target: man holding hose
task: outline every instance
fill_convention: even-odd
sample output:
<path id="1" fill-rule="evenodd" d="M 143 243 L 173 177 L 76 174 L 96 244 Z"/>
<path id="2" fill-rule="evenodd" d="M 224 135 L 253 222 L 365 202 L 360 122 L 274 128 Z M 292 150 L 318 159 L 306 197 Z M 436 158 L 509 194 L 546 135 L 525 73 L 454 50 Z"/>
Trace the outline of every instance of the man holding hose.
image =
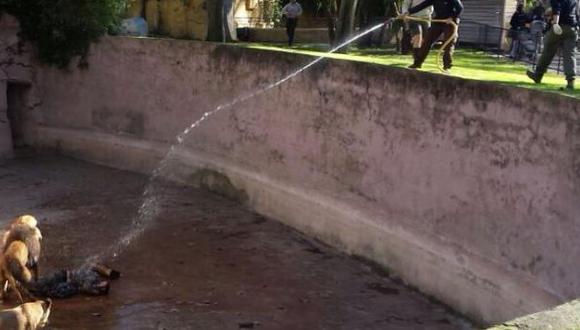
<path id="1" fill-rule="evenodd" d="M 428 6 L 428 7 L 411 16 L 423 19 L 416 21 L 410 21 L 406 23 L 407 27 L 411 34 L 412 38 L 411 42 L 413 50 L 413 59 L 416 61 L 420 49 L 423 43 L 423 38 L 428 30 L 430 26 L 431 16 L 433 12 L 433 6 Z M 409 8 L 421 4 L 427 0 L 404 0 L 402 6 L 402 10 L 404 13 L 408 12 Z"/>
<path id="2" fill-rule="evenodd" d="M 564 70 L 567 81 L 566 90 L 573 90 L 576 73 L 576 42 L 578 38 L 578 17 L 577 0 L 551 0 L 552 14 L 552 27 L 545 37 L 544 48 L 536 67 L 535 72 L 529 71 L 526 74 L 536 83 L 541 83 L 542 78 L 557 52 L 558 48 L 562 48 L 562 57 L 564 65 Z"/>
<path id="3" fill-rule="evenodd" d="M 452 39 L 446 46 L 444 50 L 443 62 L 444 66 L 444 70 L 449 70 L 452 66 L 452 56 L 457 38 L 456 31 L 454 27 L 451 23 L 459 24 L 459 17 L 463 9 L 463 6 L 460 0 L 425 0 L 425 1 L 408 9 L 408 12 L 403 13 L 402 18 L 406 19 L 408 15 L 417 13 L 433 5 L 434 10 L 433 23 L 426 33 L 423 43 L 416 56 L 413 64 L 408 68 L 420 68 L 425 60 L 432 46 L 439 38 L 442 34 L 445 41 Z M 438 21 L 447 21 L 445 22 L 436 22 Z"/>

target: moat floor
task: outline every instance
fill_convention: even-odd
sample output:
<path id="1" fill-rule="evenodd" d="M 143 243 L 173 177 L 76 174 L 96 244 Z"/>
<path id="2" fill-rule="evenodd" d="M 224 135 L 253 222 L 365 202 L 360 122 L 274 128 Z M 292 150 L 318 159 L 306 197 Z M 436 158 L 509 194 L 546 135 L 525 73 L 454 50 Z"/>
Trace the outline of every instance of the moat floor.
<path id="1" fill-rule="evenodd" d="M 144 233 L 116 257 L 104 260 L 122 273 L 121 279 L 113 282 L 109 296 L 79 297 L 55 301 L 48 329 L 54 329 L 300 329 L 470 329 L 468 322 L 452 314 L 442 306 L 382 274 L 369 265 L 315 241 L 284 225 L 251 212 L 236 203 L 207 192 L 177 185 L 166 185 L 159 191 L 163 197 L 161 213 Z M 44 237 L 40 268 L 41 275 L 60 269 L 78 267 L 88 257 L 106 249 L 127 233 L 142 201 L 142 193 L 147 183 L 146 176 L 95 165 L 62 157 L 36 155 L 15 159 L 0 166 L 0 224 L 4 227 L 9 220 L 19 214 L 27 213 L 37 216 Z M 7 306 L 14 302 L 14 298 L 6 300 Z"/>

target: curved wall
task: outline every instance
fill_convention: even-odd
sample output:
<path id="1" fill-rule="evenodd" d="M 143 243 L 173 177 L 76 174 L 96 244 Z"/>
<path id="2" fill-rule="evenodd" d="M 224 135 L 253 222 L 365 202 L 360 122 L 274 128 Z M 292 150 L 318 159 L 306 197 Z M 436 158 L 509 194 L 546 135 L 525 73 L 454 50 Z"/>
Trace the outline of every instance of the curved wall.
<path id="1" fill-rule="evenodd" d="M 578 101 L 540 92 L 375 65 L 328 60 L 277 87 L 216 114 L 192 132 L 171 161 L 171 178 L 191 183 L 207 169 L 226 175 L 237 190 L 244 192 L 245 202 L 258 212 L 277 219 L 348 252 L 369 258 L 389 268 L 410 284 L 484 323 L 493 323 L 543 309 L 579 296 L 580 290 L 580 268 L 576 260 L 580 252 L 580 202 L 580 107 Z M 28 138 L 36 145 L 60 148 L 65 154 L 135 171 L 150 172 L 180 131 L 207 111 L 279 79 L 312 59 L 304 56 L 247 49 L 233 46 L 170 40 L 107 38 L 92 48 L 89 70 L 65 72 L 49 68 L 39 68 L 36 86 L 43 102 L 37 128 Z"/>

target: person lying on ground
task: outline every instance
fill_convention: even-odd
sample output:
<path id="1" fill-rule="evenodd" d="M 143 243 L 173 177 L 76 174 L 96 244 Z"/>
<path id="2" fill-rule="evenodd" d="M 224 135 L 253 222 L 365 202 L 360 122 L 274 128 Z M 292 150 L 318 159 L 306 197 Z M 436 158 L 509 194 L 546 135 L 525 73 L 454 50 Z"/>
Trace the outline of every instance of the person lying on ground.
<path id="1" fill-rule="evenodd" d="M 68 298 L 79 294 L 94 295 L 106 295 L 110 287 L 110 281 L 119 277 L 120 273 L 105 266 L 101 265 L 96 265 L 92 267 L 86 267 L 73 270 L 63 270 L 57 271 L 51 275 L 41 278 L 39 281 L 30 283 L 27 288 L 34 296 L 50 298 Z"/>

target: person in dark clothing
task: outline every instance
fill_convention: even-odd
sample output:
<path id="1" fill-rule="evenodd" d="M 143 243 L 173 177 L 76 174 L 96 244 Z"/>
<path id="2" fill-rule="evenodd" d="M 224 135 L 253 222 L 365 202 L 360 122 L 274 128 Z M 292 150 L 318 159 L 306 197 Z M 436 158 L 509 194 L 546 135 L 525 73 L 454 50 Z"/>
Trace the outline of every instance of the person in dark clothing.
<path id="1" fill-rule="evenodd" d="M 519 4 L 511 18 L 510 23 L 511 28 L 517 30 L 524 29 L 526 28 L 526 24 L 530 22 L 529 16 L 524 12 L 523 4 Z"/>
<path id="2" fill-rule="evenodd" d="M 27 288 L 35 297 L 64 298 L 71 297 L 78 294 L 95 295 L 105 295 L 109 292 L 110 281 L 119 278 L 120 273 L 103 265 L 93 265 L 95 266 L 81 268 L 73 270 L 60 270 L 35 282 L 29 283 Z"/>
<path id="3" fill-rule="evenodd" d="M 286 27 L 288 39 L 288 45 L 291 47 L 294 41 L 295 30 L 297 26 L 298 22 L 298 18 L 302 13 L 302 9 L 299 3 L 295 0 L 291 0 L 287 5 L 283 7 L 282 12 L 283 15 L 286 19 Z"/>
<path id="4" fill-rule="evenodd" d="M 543 21 L 544 19 L 545 9 L 543 5 L 542 1 L 538 0 L 535 3 L 533 10 L 532 8 L 532 13 L 531 17 L 532 21 Z"/>
<path id="5" fill-rule="evenodd" d="M 576 73 L 576 42 L 578 38 L 578 23 L 577 0 L 551 0 L 552 14 L 552 27 L 545 37 L 544 49 L 537 64 L 535 71 L 527 71 L 528 77 L 538 84 L 539 84 L 553 59 L 558 49 L 562 48 L 562 57 L 564 65 L 564 70 L 567 82 L 566 89 L 573 90 Z"/>
<path id="6" fill-rule="evenodd" d="M 452 67 L 452 56 L 457 38 L 453 26 L 449 24 L 437 22 L 432 24 L 425 36 L 422 46 L 418 52 L 413 64 L 408 68 L 420 68 L 427 56 L 432 46 L 439 38 L 442 34 L 445 40 L 453 38 L 452 42 L 447 45 L 444 50 L 444 55 L 443 59 L 444 69 L 447 70 Z M 403 13 L 403 18 L 408 14 L 414 14 L 430 6 L 434 7 L 434 14 L 433 19 L 438 20 L 446 20 L 459 24 L 459 19 L 463 6 L 460 0 L 427 0 L 418 5 L 410 8 L 407 13 Z"/>
<path id="7" fill-rule="evenodd" d="M 518 58 L 520 50 L 520 39 L 521 35 L 530 32 L 525 25 L 530 22 L 530 18 L 524 11 L 523 4 L 518 4 L 516 10 L 512 16 L 510 22 L 511 29 L 509 31 L 512 41 L 510 53 L 510 57 L 514 58 Z"/>

